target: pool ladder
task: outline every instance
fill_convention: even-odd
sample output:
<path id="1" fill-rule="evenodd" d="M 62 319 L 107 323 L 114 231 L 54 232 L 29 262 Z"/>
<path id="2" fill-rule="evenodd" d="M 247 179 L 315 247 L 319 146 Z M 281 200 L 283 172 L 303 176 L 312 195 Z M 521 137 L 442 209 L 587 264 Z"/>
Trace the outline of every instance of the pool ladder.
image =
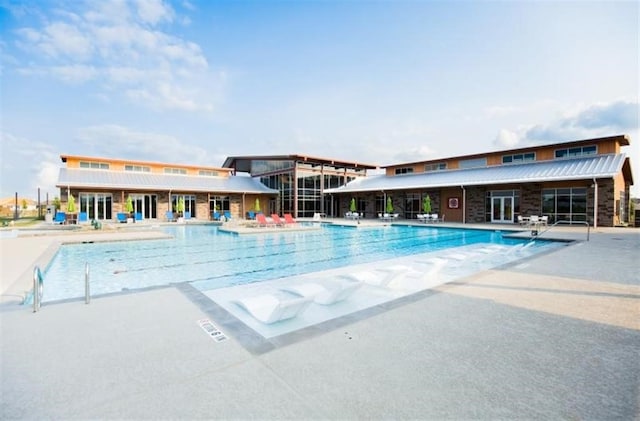
<path id="1" fill-rule="evenodd" d="M 33 273 L 33 311 L 34 313 L 39 311 L 41 306 L 44 286 L 44 277 L 41 270 L 40 270 L 39 266 L 35 266 Z M 85 264 L 85 303 L 88 304 L 90 303 L 90 271 L 88 261 Z"/>

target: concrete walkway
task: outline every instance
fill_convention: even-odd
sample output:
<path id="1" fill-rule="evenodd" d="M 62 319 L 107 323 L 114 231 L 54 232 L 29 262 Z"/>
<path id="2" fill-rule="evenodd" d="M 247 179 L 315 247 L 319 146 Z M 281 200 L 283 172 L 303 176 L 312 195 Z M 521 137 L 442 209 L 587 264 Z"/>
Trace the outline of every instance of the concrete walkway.
<path id="1" fill-rule="evenodd" d="M 240 331 L 222 331 L 227 339 L 219 342 L 201 328 L 199 321 L 208 319 L 219 328 L 226 322 L 178 286 L 94 299 L 89 306 L 79 301 L 44 306 L 40 312 L 8 302 L 0 306 L 0 419 L 556 419 L 638 419 L 640 383 L 640 292 L 639 267 L 640 231 L 631 229 L 598 229 L 591 233 L 591 240 L 456 281 L 362 317 L 350 317 L 331 330 L 307 330 L 290 343 L 259 354 L 243 348 Z M 28 273 L 49 246 L 19 238 L 2 238 L 2 280 L 13 285 L 21 273 Z M 583 238 L 584 230 L 557 230 L 553 235 Z"/>

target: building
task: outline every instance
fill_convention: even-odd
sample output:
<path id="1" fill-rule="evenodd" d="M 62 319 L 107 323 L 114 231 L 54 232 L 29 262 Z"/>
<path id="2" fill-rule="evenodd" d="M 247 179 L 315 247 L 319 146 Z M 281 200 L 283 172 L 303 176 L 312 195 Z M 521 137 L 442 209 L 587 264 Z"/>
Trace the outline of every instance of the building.
<path id="1" fill-rule="evenodd" d="M 366 177 L 368 170 L 378 169 L 378 166 L 354 162 L 313 157 L 302 155 L 278 155 L 274 156 L 256 156 L 228 157 L 222 166 L 232 168 L 235 174 L 239 172 L 248 173 L 267 187 L 278 191 L 278 196 L 273 198 L 269 203 L 269 213 L 289 213 L 298 217 L 312 217 L 315 213 L 337 216 L 341 214 L 340 209 L 346 205 L 340 195 L 325 195 L 325 190 L 343 186 L 351 181 Z"/>
<path id="2" fill-rule="evenodd" d="M 325 194 L 337 197 L 343 213 L 348 210 L 346 205 L 350 198 L 355 198 L 359 211 L 369 215 L 385 212 L 386 198 L 391 197 L 394 209 L 407 219 L 415 219 L 422 211 L 422 199 L 428 195 L 431 199 L 433 211 L 451 222 L 478 223 L 514 223 L 519 216 L 547 215 L 550 222 L 565 221 L 601 226 L 626 225 L 629 221 L 628 209 L 630 187 L 633 183 L 630 161 L 621 151 L 621 147 L 630 145 L 628 136 L 615 136 L 535 146 L 441 159 L 400 164 L 384 167 L 386 174 L 355 180 L 342 187 L 326 190 Z"/>
<path id="3" fill-rule="evenodd" d="M 278 196 L 278 191 L 270 189 L 253 178 L 246 176 L 232 176 L 233 170 L 229 168 L 199 166 L 78 156 L 62 155 L 61 160 L 67 167 L 61 168 L 56 186 L 61 189 L 61 202 L 67 203 L 69 195 L 73 195 L 79 212 L 86 212 L 89 220 L 116 220 L 116 213 L 125 212 L 126 200 L 131 197 L 135 213 L 139 213 L 142 219 L 164 219 L 167 211 L 175 211 L 179 200 L 184 199 L 185 212 L 189 212 L 191 217 L 202 220 L 208 220 L 216 209 L 221 212 L 228 211 L 235 217 L 241 217 L 253 207 L 257 199 L 266 202 Z"/>
<path id="4" fill-rule="evenodd" d="M 127 199 L 131 196 L 135 211 L 144 219 L 164 219 L 165 211 L 174 210 L 180 198 L 184 199 L 185 211 L 198 220 L 208 220 L 215 210 L 230 212 L 233 217 L 242 218 L 259 202 L 264 213 L 290 213 L 298 217 L 311 217 L 318 213 L 338 217 L 346 214 L 353 199 L 358 211 L 365 218 L 374 218 L 385 211 L 388 198 L 402 218 L 415 219 L 422 211 L 423 198 L 431 198 L 432 211 L 450 222 L 477 223 L 515 223 L 519 216 L 547 215 L 551 223 L 562 221 L 600 226 L 625 225 L 629 223 L 630 187 L 633 183 L 630 160 L 620 149 L 629 145 L 628 136 L 615 136 L 558 143 L 386 166 L 382 175 L 369 175 L 367 171 L 379 168 L 373 165 L 301 155 L 245 156 L 228 157 L 221 168 L 62 155 L 66 167 L 61 169 L 57 185 L 61 190 L 61 201 L 66 202 L 70 193 L 79 202 L 79 212 L 87 212 L 89 219 L 113 220 L 118 212 L 124 212 Z"/>

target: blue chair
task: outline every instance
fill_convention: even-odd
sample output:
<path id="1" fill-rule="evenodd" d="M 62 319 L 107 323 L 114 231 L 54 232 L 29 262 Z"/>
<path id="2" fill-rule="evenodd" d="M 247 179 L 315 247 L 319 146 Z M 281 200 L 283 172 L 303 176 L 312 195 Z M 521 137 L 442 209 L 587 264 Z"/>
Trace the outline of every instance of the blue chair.
<path id="1" fill-rule="evenodd" d="M 165 213 L 165 217 L 168 222 L 175 222 L 176 220 L 172 211 L 168 211 Z"/>
<path id="2" fill-rule="evenodd" d="M 248 211 L 248 215 L 249 219 L 254 220 L 255 218 L 255 212 L 253 211 Z"/>
<path id="3" fill-rule="evenodd" d="M 140 212 L 136 212 L 134 215 L 135 221 L 141 221 L 143 220 L 142 213 Z"/>
<path id="4" fill-rule="evenodd" d="M 220 213 L 218 211 L 214 211 L 212 214 L 212 219 L 217 221 L 220 220 Z"/>
<path id="5" fill-rule="evenodd" d="M 78 223 L 80 224 L 84 223 L 88 223 L 88 217 L 86 212 L 80 212 L 78 215 Z"/>
<path id="6" fill-rule="evenodd" d="M 185 219 L 190 219 L 191 217 L 191 213 L 189 211 L 185 211 L 183 215 L 184 215 L 184 219 L 187 220 Z"/>
<path id="7" fill-rule="evenodd" d="M 56 212 L 54 223 L 59 224 L 64 224 L 66 221 L 66 214 L 63 212 Z"/>
<path id="8" fill-rule="evenodd" d="M 231 216 L 230 211 L 224 211 L 225 220 L 227 220 L 227 221 L 231 219 Z"/>
<path id="9" fill-rule="evenodd" d="M 127 221 L 127 214 L 125 213 L 117 213 L 116 217 L 118 222 L 121 223 L 126 223 Z"/>

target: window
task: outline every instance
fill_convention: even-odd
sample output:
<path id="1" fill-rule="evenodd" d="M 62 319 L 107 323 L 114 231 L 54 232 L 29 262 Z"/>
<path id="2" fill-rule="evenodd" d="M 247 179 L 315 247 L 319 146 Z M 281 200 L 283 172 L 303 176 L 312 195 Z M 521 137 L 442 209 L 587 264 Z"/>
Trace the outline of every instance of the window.
<path id="1" fill-rule="evenodd" d="M 566 149 L 559 149 L 555 151 L 555 158 L 560 159 L 570 157 L 577 157 L 585 155 L 592 155 L 597 153 L 597 145 L 591 145 L 589 146 L 568 148 Z"/>
<path id="2" fill-rule="evenodd" d="M 207 170 L 199 170 L 199 175 L 202 176 L 218 176 L 218 172 L 217 171 Z"/>
<path id="3" fill-rule="evenodd" d="M 443 162 L 444 163 L 425 164 L 424 169 L 425 172 L 430 172 L 435 171 L 446 170 L 447 168 L 447 164 Z"/>
<path id="4" fill-rule="evenodd" d="M 479 158 L 475 159 L 461 160 L 459 163 L 459 168 L 462 169 L 474 168 L 487 166 L 487 158 Z"/>
<path id="5" fill-rule="evenodd" d="M 510 155 L 504 155 L 502 158 L 502 162 L 503 164 L 514 163 L 520 163 L 524 162 L 535 161 L 535 156 L 536 156 L 534 152 L 529 152 L 531 153 L 516 154 Z"/>
<path id="6" fill-rule="evenodd" d="M 587 220 L 587 188 L 560 188 L 558 189 L 542 189 L 542 214 L 550 217 L 550 222 L 554 222 L 560 220 L 574 222 L 583 221 Z"/>
<path id="7" fill-rule="evenodd" d="M 146 166 L 134 165 L 125 165 L 125 171 L 140 172 L 150 172 L 150 167 Z"/>
<path id="8" fill-rule="evenodd" d="M 82 168 L 99 169 L 103 169 L 107 170 L 109 169 L 109 165 L 108 163 L 98 162 L 92 162 L 80 161 L 79 165 L 81 169 Z"/>
<path id="9" fill-rule="evenodd" d="M 186 169 L 176 168 L 164 168 L 164 173 L 167 174 L 179 174 L 186 175 L 187 173 Z"/>
<path id="10" fill-rule="evenodd" d="M 413 173 L 413 168 L 411 167 L 406 167 L 404 168 L 397 168 L 395 169 L 395 173 L 396 175 L 407 174 Z"/>

